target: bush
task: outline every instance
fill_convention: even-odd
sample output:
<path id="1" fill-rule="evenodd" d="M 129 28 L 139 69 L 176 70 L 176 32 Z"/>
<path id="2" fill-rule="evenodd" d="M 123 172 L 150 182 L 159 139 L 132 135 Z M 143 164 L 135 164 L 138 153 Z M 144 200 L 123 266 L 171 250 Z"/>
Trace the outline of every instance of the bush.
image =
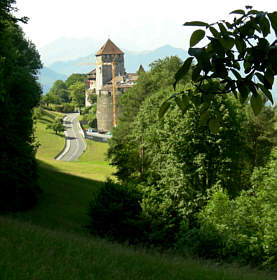
<path id="1" fill-rule="evenodd" d="M 89 214 L 91 221 L 88 227 L 92 233 L 105 237 L 120 241 L 125 241 L 127 240 L 131 242 L 141 239 L 142 232 L 139 227 L 140 221 L 141 208 L 140 204 L 141 196 L 140 192 L 132 185 L 120 185 L 108 180 L 93 199 L 90 203 Z"/>
<path id="2" fill-rule="evenodd" d="M 63 110 L 60 112 L 66 113 L 70 113 L 74 111 L 74 105 L 73 105 L 69 103 L 63 103 L 62 106 L 61 110 Z"/>

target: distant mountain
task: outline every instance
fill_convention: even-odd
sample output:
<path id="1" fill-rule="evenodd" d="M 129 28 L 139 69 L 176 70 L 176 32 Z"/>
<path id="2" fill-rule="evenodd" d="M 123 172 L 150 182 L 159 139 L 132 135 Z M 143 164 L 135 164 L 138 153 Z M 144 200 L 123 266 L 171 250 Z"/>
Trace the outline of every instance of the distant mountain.
<path id="1" fill-rule="evenodd" d="M 54 71 L 47 67 L 43 67 L 41 71 L 40 70 L 39 82 L 41 83 L 43 91 L 43 93 L 47 93 L 50 89 L 55 81 L 58 80 L 66 80 L 67 76 L 63 74 L 58 73 Z"/>
<path id="2" fill-rule="evenodd" d="M 61 73 L 68 76 L 72 74 L 73 73 L 87 73 L 91 71 L 95 66 L 93 58 L 92 56 L 87 56 L 85 57 L 80 57 L 76 59 L 65 61 L 57 61 L 50 65 L 49 68 L 56 72 Z"/>
<path id="3" fill-rule="evenodd" d="M 149 64 L 153 62 L 158 59 L 162 59 L 168 56 L 177 56 L 181 58 L 183 61 L 187 56 L 188 58 L 188 53 L 184 49 L 178 48 L 173 47 L 169 45 L 166 45 L 151 51 L 137 52 L 125 51 L 125 67 L 127 72 L 135 72 L 138 70 L 140 63 L 144 68 L 145 70 L 149 70 Z"/>
<path id="4" fill-rule="evenodd" d="M 57 61 L 62 61 L 73 60 L 80 57 L 87 56 L 91 53 L 91 55 L 95 53 L 97 49 L 101 47 L 101 43 L 91 38 L 76 39 L 70 38 L 61 38 L 52 42 L 44 47 L 39 49 L 40 56 L 42 61 L 47 67 Z"/>
<path id="5" fill-rule="evenodd" d="M 137 71 L 140 64 L 143 65 L 144 69 L 147 70 L 149 69 L 149 64 L 158 59 L 166 58 L 164 57 L 169 56 L 178 55 L 181 59 L 185 59 L 188 55 L 186 51 L 182 49 L 173 47 L 168 45 L 161 47 L 152 51 L 136 52 L 129 51 L 124 49 L 125 56 L 124 57 L 125 61 L 125 65 L 126 71 L 131 73 Z M 58 61 L 54 63 L 49 66 L 53 71 L 64 74 L 69 76 L 73 73 L 87 73 L 91 71 L 95 67 L 94 62 L 95 64 L 95 59 L 94 55 L 96 52 L 95 50 L 92 55 L 87 56 L 83 57 L 80 57 L 76 59 L 65 61 Z"/>

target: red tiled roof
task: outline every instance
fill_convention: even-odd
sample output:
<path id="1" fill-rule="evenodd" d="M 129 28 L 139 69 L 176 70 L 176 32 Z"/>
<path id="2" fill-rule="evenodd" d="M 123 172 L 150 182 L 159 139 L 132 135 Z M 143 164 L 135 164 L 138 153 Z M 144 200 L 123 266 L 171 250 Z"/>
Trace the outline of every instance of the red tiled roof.
<path id="1" fill-rule="evenodd" d="M 96 56 L 110 54 L 124 54 L 109 38 L 107 41 L 100 49 L 96 54 Z"/>

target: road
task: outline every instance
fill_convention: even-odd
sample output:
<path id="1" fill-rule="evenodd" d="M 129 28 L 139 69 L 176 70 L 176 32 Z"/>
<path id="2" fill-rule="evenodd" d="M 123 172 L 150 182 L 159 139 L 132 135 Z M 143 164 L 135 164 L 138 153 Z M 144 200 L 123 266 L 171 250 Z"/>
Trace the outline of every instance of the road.
<path id="1" fill-rule="evenodd" d="M 82 130 L 79 123 L 78 119 L 79 113 L 69 113 L 64 119 L 64 124 L 66 128 L 65 134 L 66 138 L 66 143 L 65 147 L 63 151 L 56 159 L 57 160 L 70 161 L 76 161 L 85 150 L 86 149 L 86 145 L 84 139 L 82 135 Z"/>

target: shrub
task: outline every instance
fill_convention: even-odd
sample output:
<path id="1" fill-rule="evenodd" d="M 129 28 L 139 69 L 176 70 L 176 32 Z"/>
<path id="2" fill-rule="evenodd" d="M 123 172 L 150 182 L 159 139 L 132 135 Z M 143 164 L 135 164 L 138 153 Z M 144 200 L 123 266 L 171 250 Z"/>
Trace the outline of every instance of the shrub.
<path id="1" fill-rule="evenodd" d="M 74 111 L 74 105 L 69 103 L 63 103 L 62 106 L 61 110 L 63 110 L 60 112 L 66 113 L 70 113 Z"/>
<path id="2" fill-rule="evenodd" d="M 140 204 L 141 196 L 140 192 L 132 185 L 120 185 L 108 180 L 92 200 L 89 207 L 89 215 L 91 219 L 90 223 L 88 227 L 92 233 L 105 237 L 120 241 L 127 241 L 134 242 L 142 237 L 142 232 L 139 227 L 140 221 L 141 208 Z"/>

